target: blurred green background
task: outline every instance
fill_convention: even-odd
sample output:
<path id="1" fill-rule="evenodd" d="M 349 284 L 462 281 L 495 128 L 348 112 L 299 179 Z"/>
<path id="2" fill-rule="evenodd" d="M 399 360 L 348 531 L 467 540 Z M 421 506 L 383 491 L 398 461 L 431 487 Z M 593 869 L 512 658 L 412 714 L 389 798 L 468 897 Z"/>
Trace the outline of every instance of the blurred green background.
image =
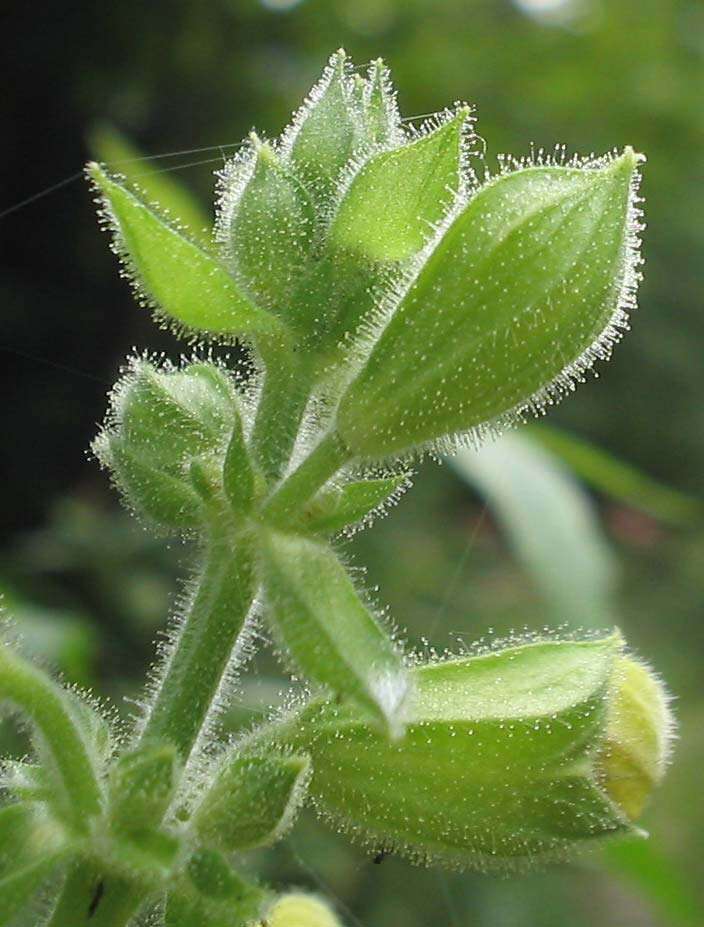
<path id="1" fill-rule="evenodd" d="M 119 702 L 136 694 L 188 560 L 188 548 L 152 540 L 120 510 L 103 476 L 85 454 L 121 361 L 134 345 L 178 356 L 183 348 L 136 307 L 96 224 L 89 192 L 78 178 L 10 213 L 3 210 L 80 171 L 99 126 L 114 125 L 145 154 L 187 153 L 146 163 L 188 186 L 205 206 L 212 200 L 213 172 L 252 126 L 276 135 L 317 75 L 329 53 L 342 44 L 360 64 L 382 54 L 393 69 L 404 115 L 428 113 L 460 98 L 475 105 L 490 168 L 501 150 L 520 154 L 560 141 L 581 154 L 629 144 L 648 155 L 642 191 L 647 200 L 646 277 L 632 331 L 607 367 L 550 417 L 553 432 L 540 425 L 477 460 L 466 456 L 457 468 L 425 463 L 413 490 L 385 520 L 347 545 L 414 646 L 457 646 L 514 628 L 618 623 L 636 650 L 655 664 L 671 686 L 682 731 L 670 774 L 643 823 L 651 840 L 613 846 L 544 873 L 507 879 L 415 869 L 391 856 L 381 866 L 308 817 L 281 848 L 255 862 L 275 882 L 322 889 L 336 899 L 347 924 L 368 927 L 697 927 L 704 924 L 704 807 L 701 799 L 704 758 L 704 621 L 704 520 L 701 501 L 704 466 L 704 320 L 701 279 L 704 113 L 704 6 L 700 0 L 124 0 L 118 4 L 73 1 L 3 8 L 5 77 L 0 107 L 0 336 L 3 422 L 0 581 L 7 607 L 32 649 L 69 678 Z M 274 661 L 264 654 L 249 669 L 267 682 L 245 681 L 229 724 L 245 724 L 282 686 Z M 0 732 L 5 748 L 23 750 L 22 738 L 5 723 Z"/>

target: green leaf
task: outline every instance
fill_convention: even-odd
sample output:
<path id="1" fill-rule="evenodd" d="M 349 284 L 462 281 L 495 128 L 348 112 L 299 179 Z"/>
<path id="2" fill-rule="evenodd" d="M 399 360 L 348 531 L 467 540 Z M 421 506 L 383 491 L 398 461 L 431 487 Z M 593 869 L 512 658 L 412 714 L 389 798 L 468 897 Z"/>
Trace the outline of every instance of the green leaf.
<path id="1" fill-rule="evenodd" d="M 193 855 L 187 866 L 187 876 L 169 888 L 166 902 L 165 927 L 249 927 L 258 921 L 268 895 L 255 885 L 245 882 L 218 853 L 208 850 L 199 850 Z"/>
<path id="2" fill-rule="evenodd" d="M 16 861 L 18 857 L 25 858 L 29 846 L 34 828 L 36 812 L 28 805 L 18 802 L 0 806 L 0 875 Z"/>
<path id="3" fill-rule="evenodd" d="M 11 871 L 0 874 L 0 927 L 10 924 L 16 915 L 24 911 L 31 901 L 61 862 L 61 856 L 48 854 L 41 859 L 19 866 Z"/>
<path id="4" fill-rule="evenodd" d="M 51 782 L 46 770 L 38 764 L 4 758 L 0 770 L 0 788 L 18 802 L 25 803 L 48 801 L 51 795 Z M 2 855 L 2 824 L 0 820 L 0 855 Z M 25 807 L 25 804 L 12 804 L 9 808 Z M 0 812 L 0 819 L 6 810 L 4 807 Z"/>
<path id="5" fill-rule="evenodd" d="M 175 747 L 169 744 L 147 744 L 121 756 L 115 761 L 110 772 L 110 808 L 113 827 L 120 831 L 134 831 L 143 829 L 148 822 L 159 823 L 169 806 L 174 795 L 180 770 L 179 756 Z"/>
<path id="6" fill-rule="evenodd" d="M 598 837 L 630 829 L 626 819 L 599 788 L 594 753 L 604 737 L 608 691 L 614 660 L 621 646 L 619 637 L 588 641 L 541 641 L 472 657 L 460 657 L 413 669 L 414 687 L 408 704 L 406 737 L 392 745 L 350 707 L 315 703 L 290 722 L 281 739 L 312 754 L 313 770 L 310 792 L 321 811 L 345 828 L 369 841 L 427 859 L 436 858 L 455 865 L 505 869 L 553 856 L 561 856 Z"/>
<path id="7" fill-rule="evenodd" d="M 186 327 L 214 333 L 248 335 L 280 333 L 281 325 L 274 317 L 256 306 L 239 291 L 234 281 L 214 256 L 186 237 L 165 219 L 140 199 L 138 195 L 109 174 L 98 164 L 90 164 L 88 172 L 101 196 L 105 217 L 115 234 L 115 246 L 125 263 L 138 294 L 165 316 Z"/>
<path id="8" fill-rule="evenodd" d="M 348 61 L 345 52 L 340 50 L 332 56 L 319 82 L 312 90 L 306 102 L 296 117 L 291 135 L 290 160 L 292 169 L 319 207 L 324 205 L 332 194 L 343 168 L 352 154 L 356 132 Z"/>
<path id="9" fill-rule="evenodd" d="M 349 483 L 339 490 L 324 490 L 315 497 L 301 515 L 301 525 L 314 533 L 334 534 L 348 527 L 363 521 L 378 509 L 386 504 L 393 504 L 397 495 L 409 485 L 409 475 L 402 475 L 376 479 L 366 479 Z"/>
<path id="10" fill-rule="evenodd" d="M 411 143 L 373 157 L 353 179 L 340 204 L 329 233 L 332 245 L 358 252 L 371 261 L 400 261 L 408 258 L 421 249 L 433 232 L 433 226 L 441 220 L 452 203 L 461 183 L 462 151 L 462 132 L 470 109 L 463 106 L 455 116 L 433 132 Z"/>
<path id="11" fill-rule="evenodd" d="M 231 259 L 236 274 L 259 305 L 286 312 L 290 304 L 291 290 L 309 256 L 316 225 L 315 212 L 305 188 L 292 174 L 273 149 L 253 136 L 254 164 L 252 175 L 238 198 L 229 204 L 227 193 L 224 198 L 225 210 L 220 223 L 227 256 Z"/>
<path id="12" fill-rule="evenodd" d="M 244 897 L 248 892 L 249 887 L 231 867 L 221 853 L 211 849 L 200 849 L 193 854 L 188 863 L 187 869 L 189 877 L 199 893 L 207 897 L 215 899 L 236 899 Z"/>
<path id="13" fill-rule="evenodd" d="M 626 462 L 575 435 L 542 423 L 538 426 L 531 426 L 530 432 L 532 437 L 549 451 L 564 461 L 574 473 L 595 489 L 636 509 L 642 510 L 656 518 L 676 526 L 695 524 L 701 521 L 704 514 L 704 507 L 700 500 L 658 482 Z"/>
<path id="14" fill-rule="evenodd" d="M 213 782 L 194 815 L 192 825 L 200 841 L 229 852 L 269 845 L 282 838 L 291 826 L 304 799 L 310 768 L 308 757 L 295 755 L 252 755 L 237 749 L 223 760 Z"/>
<path id="15" fill-rule="evenodd" d="M 274 629 L 281 645 L 290 655 L 294 663 L 308 678 L 358 702 L 386 725 L 393 736 L 399 736 L 403 729 L 403 706 L 408 693 L 408 678 L 398 651 L 377 620 L 362 602 L 346 572 L 329 547 L 316 541 L 271 531 L 264 538 L 262 548 L 263 575 Z"/>
<path id="16" fill-rule="evenodd" d="M 205 249 L 212 249 L 213 244 L 212 233 L 213 220 L 190 191 L 174 177 L 173 173 L 161 166 L 165 162 L 147 157 L 126 137 L 113 126 L 104 124 L 92 128 L 89 138 L 89 145 L 97 161 L 105 163 L 109 171 L 118 171 L 130 183 L 136 183 L 150 201 L 159 203 L 161 208 L 179 224 L 185 226 L 190 236 Z"/>
<path id="17" fill-rule="evenodd" d="M 100 757 L 96 756 L 92 745 L 86 736 L 84 721 L 73 694 L 63 690 L 43 672 L 23 659 L 6 645 L 0 644 L 0 702 L 7 701 L 13 704 L 31 724 L 35 749 L 51 781 L 52 806 L 56 814 L 80 833 L 90 828 L 92 820 L 100 813 L 102 806 L 102 795 L 96 768 Z"/>
<path id="18" fill-rule="evenodd" d="M 447 229 L 396 306 L 359 373 L 343 397 L 338 412 L 338 430 L 351 451 L 366 459 L 401 453 L 514 416 L 518 409 L 543 406 L 571 388 L 597 357 L 607 356 L 625 322 L 624 309 L 632 304 L 638 259 L 634 247 L 633 183 L 638 158 L 630 149 L 602 168 L 531 167 L 498 177 L 473 196 Z"/>
<path id="19" fill-rule="evenodd" d="M 175 871 L 183 850 L 182 843 L 178 836 L 158 828 L 145 826 L 139 829 L 111 833 L 109 847 L 110 864 L 121 872 L 125 878 L 136 877 L 145 881 L 161 882 Z"/>
<path id="20" fill-rule="evenodd" d="M 253 503 L 255 491 L 255 475 L 243 432 L 241 419 L 238 415 L 226 452 L 223 467 L 223 482 L 225 493 L 234 511 L 241 514 L 249 511 Z"/>
<path id="21" fill-rule="evenodd" d="M 0 925 L 9 924 L 20 911 L 24 911 L 43 884 L 66 857 L 67 851 L 63 833 L 45 813 L 22 803 L 14 803 L 0 807 Z"/>
<path id="22" fill-rule="evenodd" d="M 616 569 L 615 557 L 587 495 L 566 469 L 529 436 L 508 432 L 494 443 L 490 443 L 478 450 L 463 450 L 449 462 L 458 475 L 475 488 L 486 501 L 506 533 L 512 549 L 540 590 L 558 623 L 567 619 L 573 626 L 602 627 L 612 623 Z"/>

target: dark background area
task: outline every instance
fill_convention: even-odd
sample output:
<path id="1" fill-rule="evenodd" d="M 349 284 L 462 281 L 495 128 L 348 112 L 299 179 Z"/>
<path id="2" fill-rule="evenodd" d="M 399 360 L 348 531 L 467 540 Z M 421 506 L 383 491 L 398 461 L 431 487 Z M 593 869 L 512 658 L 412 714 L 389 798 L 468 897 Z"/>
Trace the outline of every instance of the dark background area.
<path id="1" fill-rule="evenodd" d="M 136 306 L 97 225 L 88 186 L 79 178 L 15 210 L 10 207 L 77 173 L 92 154 L 88 140 L 101 123 L 116 126 L 147 156 L 210 147 L 160 161 L 208 204 L 223 155 L 255 125 L 267 135 L 277 135 L 335 48 L 343 45 L 359 64 L 382 54 L 391 66 L 405 116 L 432 112 L 459 98 L 475 105 L 490 168 L 501 150 L 526 155 L 531 143 L 588 154 L 630 144 L 647 155 L 642 192 L 646 198 L 645 281 L 631 332 L 597 380 L 591 379 L 550 419 L 696 500 L 701 497 L 704 468 L 704 315 L 702 311 L 704 7 L 698 0 L 192 0 L 106 3 L 73 0 L 36 6 L 13 3 L 1 13 L 4 75 L 0 107 L 0 333 L 2 409 L 0 580 L 9 609 L 27 620 L 27 636 L 68 675 L 115 697 L 132 693 L 150 659 L 150 642 L 165 616 L 185 551 L 151 540 L 121 512 L 104 476 L 86 454 L 119 366 L 134 346 L 178 355 L 184 348 Z M 700 794 L 704 750 L 702 685 L 704 573 L 704 526 L 696 516 L 677 525 L 598 494 L 591 496 L 620 569 L 616 608 L 628 638 L 660 668 L 675 692 L 683 732 L 674 769 L 649 818 L 651 856 L 608 854 L 545 874 L 508 880 L 420 872 L 392 859 L 379 868 L 311 821 L 269 862 L 272 878 L 313 887 L 321 877 L 364 925 L 574 927 L 674 927 L 704 923 L 701 895 L 704 814 Z M 432 625 L 443 645 L 458 626 L 470 639 L 492 628 L 537 627 L 546 621 L 544 603 L 513 557 L 484 503 L 447 469 L 426 464 L 415 490 L 387 520 L 353 544 L 396 619 L 417 639 Z"/>

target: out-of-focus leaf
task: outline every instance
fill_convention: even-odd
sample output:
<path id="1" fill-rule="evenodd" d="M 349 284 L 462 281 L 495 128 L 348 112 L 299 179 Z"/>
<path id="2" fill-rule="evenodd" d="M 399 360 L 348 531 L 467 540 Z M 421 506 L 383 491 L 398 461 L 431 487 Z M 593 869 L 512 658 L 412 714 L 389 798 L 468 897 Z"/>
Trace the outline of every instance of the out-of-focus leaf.
<path id="1" fill-rule="evenodd" d="M 9 925 L 14 917 L 21 912 L 39 890 L 58 863 L 58 859 L 49 856 L 41 860 L 24 866 L 0 878 L 0 926 Z"/>
<path id="2" fill-rule="evenodd" d="M 604 848 L 604 860 L 609 871 L 635 885 L 642 896 L 650 900 L 655 908 L 665 917 L 668 927 L 700 927 L 704 922 L 704 909 L 686 878 L 669 857 L 658 851 L 657 845 L 650 840 L 637 839 L 609 843 Z"/>
<path id="3" fill-rule="evenodd" d="M 0 579 L 0 594 L 3 604 L 20 634 L 27 651 L 57 667 L 70 682 L 89 687 L 94 681 L 94 663 L 97 645 L 95 630 L 87 618 L 71 611 L 43 606 L 27 600 L 6 588 Z"/>
<path id="4" fill-rule="evenodd" d="M 612 623 L 611 600 L 615 577 L 614 558 L 586 494 L 562 464 L 530 438 L 518 433 L 508 433 L 494 443 L 475 450 L 462 451 L 450 461 L 454 469 L 484 497 L 508 536 L 512 548 L 545 597 L 556 619 L 586 626 L 605 626 Z"/>
<path id="5" fill-rule="evenodd" d="M 159 203 L 161 207 L 186 227 L 194 238 L 201 244 L 210 247 L 212 243 L 212 219 L 190 191 L 176 179 L 173 174 L 163 168 L 164 162 L 148 158 L 121 133 L 112 126 L 105 124 L 94 127 L 89 136 L 89 146 L 98 161 L 106 163 L 109 168 L 122 174 L 131 182 L 136 183 L 149 199 Z"/>
<path id="6" fill-rule="evenodd" d="M 11 804 L 0 809 L 0 927 L 13 922 L 16 915 L 23 911 L 65 854 L 58 837 L 47 829 L 43 831 L 38 817 L 32 809 L 21 804 Z"/>
<path id="7" fill-rule="evenodd" d="M 531 427 L 530 434 L 541 444 L 567 464 L 574 473 L 595 489 L 631 506 L 642 510 L 663 521 L 676 525 L 685 525 L 701 521 L 704 516 L 704 505 L 702 501 L 664 485 L 642 473 L 636 468 L 605 451 L 574 435 L 541 423 Z"/>

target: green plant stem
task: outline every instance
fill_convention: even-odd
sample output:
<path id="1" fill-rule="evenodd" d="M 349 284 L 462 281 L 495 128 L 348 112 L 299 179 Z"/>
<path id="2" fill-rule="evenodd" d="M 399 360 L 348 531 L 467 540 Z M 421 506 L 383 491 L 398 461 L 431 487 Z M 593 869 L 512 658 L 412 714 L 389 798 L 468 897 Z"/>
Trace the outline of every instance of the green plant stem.
<path id="1" fill-rule="evenodd" d="M 285 523 L 290 520 L 293 513 L 303 505 L 345 464 L 350 460 L 350 453 L 336 432 L 330 431 L 301 464 L 277 489 L 265 503 L 263 511 L 268 520 L 277 523 Z"/>
<path id="2" fill-rule="evenodd" d="M 289 460 L 298 434 L 302 417 L 309 398 L 313 379 L 312 371 L 293 352 L 291 347 L 284 348 L 278 343 L 260 341 L 259 347 L 266 369 L 251 439 L 253 453 L 265 477 L 272 482 L 278 479 Z"/>
<path id="3" fill-rule="evenodd" d="M 24 712 L 40 732 L 43 744 L 50 752 L 55 766 L 61 778 L 65 793 L 60 811 L 78 832 L 85 832 L 89 829 L 91 820 L 100 813 L 102 802 L 101 791 L 90 756 L 76 722 L 72 716 L 68 702 L 69 697 L 45 674 L 10 651 L 8 647 L 0 645 L 0 701 L 8 700 Z"/>
<path id="4" fill-rule="evenodd" d="M 247 538 L 236 532 L 225 506 L 220 504 L 211 515 L 203 569 L 191 604 L 185 616 L 172 653 L 169 658 L 141 738 L 142 742 L 167 741 L 176 746 L 185 762 L 188 758 L 210 711 L 255 594 L 255 584 L 252 552 Z"/>
<path id="5" fill-rule="evenodd" d="M 57 905 L 47 927 L 112 927 L 124 927 L 139 908 L 145 897 L 145 892 L 143 888 L 116 877 L 109 877 L 104 879 L 99 869 L 89 863 L 81 863 L 69 873 Z"/>

